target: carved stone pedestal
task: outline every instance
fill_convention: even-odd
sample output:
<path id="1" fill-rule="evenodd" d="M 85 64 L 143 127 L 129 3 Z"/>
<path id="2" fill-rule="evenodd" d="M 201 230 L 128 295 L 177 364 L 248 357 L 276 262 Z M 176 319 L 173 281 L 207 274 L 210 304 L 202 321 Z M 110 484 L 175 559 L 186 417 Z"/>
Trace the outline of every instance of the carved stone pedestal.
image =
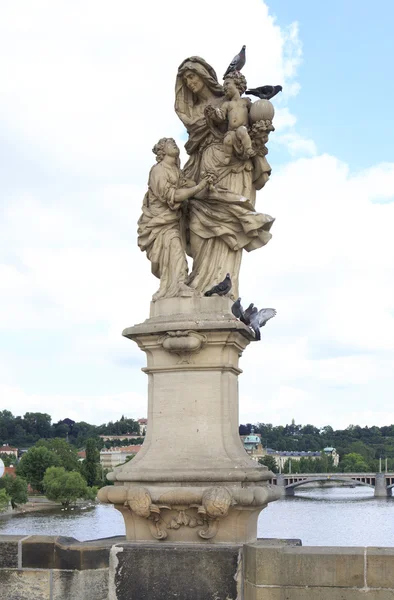
<path id="1" fill-rule="evenodd" d="M 151 304 L 151 316 L 145 323 L 124 330 L 123 335 L 135 341 L 147 355 L 148 393 L 148 429 L 142 449 L 132 461 L 116 468 L 107 477 L 116 484 L 100 489 L 99 496 L 100 501 L 113 503 L 124 515 L 127 540 L 140 541 L 165 540 L 169 542 L 215 543 L 240 544 L 256 540 L 258 515 L 267 503 L 278 498 L 277 490 L 267 482 L 272 476 L 267 468 L 253 461 L 244 450 L 238 434 L 238 361 L 244 349 L 254 337 L 250 329 L 233 317 L 229 298 L 216 297 L 185 297 L 160 300 Z"/>

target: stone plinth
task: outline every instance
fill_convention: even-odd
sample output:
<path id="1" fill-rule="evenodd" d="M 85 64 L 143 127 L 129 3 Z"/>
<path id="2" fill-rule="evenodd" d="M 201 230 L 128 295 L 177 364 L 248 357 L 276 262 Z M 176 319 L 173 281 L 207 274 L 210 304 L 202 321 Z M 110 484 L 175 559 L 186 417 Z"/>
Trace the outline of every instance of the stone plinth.
<path id="1" fill-rule="evenodd" d="M 255 335 L 251 330 L 232 316 L 230 299 L 218 297 L 205 298 L 185 297 L 152 302 L 150 318 L 142 324 L 126 329 L 122 335 L 135 341 L 147 355 L 148 393 L 148 429 L 142 449 L 133 460 L 117 468 L 107 477 L 116 483 L 99 491 L 100 500 L 114 503 L 125 518 L 127 539 L 137 541 L 164 540 L 174 542 L 242 543 L 256 540 L 258 512 L 278 496 L 278 491 L 267 483 L 272 476 L 267 468 L 253 461 L 244 450 L 238 434 L 238 393 L 239 357 Z"/>

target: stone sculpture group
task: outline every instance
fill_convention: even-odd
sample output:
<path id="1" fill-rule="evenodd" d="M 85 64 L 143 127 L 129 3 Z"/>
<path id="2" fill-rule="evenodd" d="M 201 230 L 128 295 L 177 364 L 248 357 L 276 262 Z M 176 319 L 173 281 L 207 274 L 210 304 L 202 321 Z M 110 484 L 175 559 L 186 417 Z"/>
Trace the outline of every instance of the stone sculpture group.
<path id="1" fill-rule="evenodd" d="M 141 216 L 138 223 L 138 244 L 151 262 L 152 273 L 160 279 L 160 289 L 153 295 L 153 300 L 182 296 L 201 296 L 207 290 L 224 279 L 227 273 L 231 273 L 233 298 L 238 298 L 239 278 L 242 250 L 252 251 L 265 245 L 271 238 L 270 230 L 274 220 L 271 216 L 255 211 L 256 191 L 261 189 L 269 179 L 271 169 L 266 159 L 268 135 L 274 129 L 272 123 L 274 109 L 269 100 L 261 99 L 254 102 L 242 96 L 247 88 L 246 78 L 239 71 L 233 70 L 226 74 L 223 85 L 219 83 L 214 69 L 202 58 L 193 56 L 183 61 L 178 69 L 175 90 L 175 111 L 187 129 L 188 139 L 185 148 L 190 158 L 181 171 L 179 159 L 179 149 L 172 138 L 162 138 L 153 148 L 157 163 L 152 167 L 149 175 L 148 190 L 144 198 Z M 188 273 L 186 254 L 193 258 L 192 272 Z"/>

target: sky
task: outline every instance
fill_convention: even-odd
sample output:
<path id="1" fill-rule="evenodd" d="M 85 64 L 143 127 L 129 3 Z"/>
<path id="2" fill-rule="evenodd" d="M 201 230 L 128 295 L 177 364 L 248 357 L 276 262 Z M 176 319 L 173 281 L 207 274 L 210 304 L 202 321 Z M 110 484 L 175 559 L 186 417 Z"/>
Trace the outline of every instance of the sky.
<path id="1" fill-rule="evenodd" d="M 151 148 L 161 136 L 174 137 L 183 148 L 186 132 L 173 111 L 175 78 L 178 65 L 188 56 L 201 55 L 221 74 L 244 42 L 247 46 L 247 61 L 243 71 L 250 86 L 281 84 L 284 91 L 273 100 L 276 112 L 267 157 L 273 169 L 270 181 L 257 197 L 257 209 L 276 217 L 269 245 L 244 256 L 241 272 L 241 297 L 248 303 L 277 308 L 278 316 L 265 327 L 261 343 L 251 343 L 241 359 L 240 394 L 240 421 L 285 424 L 291 421 L 319 426 L 380 425 L 394 424 L 394 152 L 393 83 L 392 73 L 394 3 L 382 0 L 372 7 L 366 0 L 294 1 L 229 0 L 225 3 L 147 0 L 143 3 L 91 1 L 22 0 L 0 6 L 0 289 L 0 407 L 21 415 L 29 411 L 48 412 L 55 421 L 66 417 L 98 424 L 126 416 L 136 418 L 147 416 L 147 378 L 141 371 L 146 358 L 133 342 L 121 336 L 122 330 L 148 318 L 150 298 L 158 286 L 145 255 L 136 246 L 136 228 L 150 167 L 155 163 Z"/>

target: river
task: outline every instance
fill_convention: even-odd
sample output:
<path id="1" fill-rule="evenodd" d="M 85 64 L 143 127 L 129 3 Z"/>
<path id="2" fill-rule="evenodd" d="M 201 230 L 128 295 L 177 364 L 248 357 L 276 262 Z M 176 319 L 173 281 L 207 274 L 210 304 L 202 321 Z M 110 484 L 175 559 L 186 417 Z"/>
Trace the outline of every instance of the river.
<path id="1" fill-rule="evenodd" d="M 300 538 L 305 545 L 352 546 L 394 546 L 394 498 L 373 498 L 373 490 L 365 487 L 342 488 L 318 488 L 297 490 L 295 497 L 288 497 L 272 503 L 262 512 L 259 521 L 258 536 L 268 538 Z M 94 505 L 90 507 L 31 513 L 0 519 L 0 534 L 37 535 L 60 535 L 73 537 L 82 541 L 99 538 L 124 535 L 123 517 L 112 505 Z"/>

